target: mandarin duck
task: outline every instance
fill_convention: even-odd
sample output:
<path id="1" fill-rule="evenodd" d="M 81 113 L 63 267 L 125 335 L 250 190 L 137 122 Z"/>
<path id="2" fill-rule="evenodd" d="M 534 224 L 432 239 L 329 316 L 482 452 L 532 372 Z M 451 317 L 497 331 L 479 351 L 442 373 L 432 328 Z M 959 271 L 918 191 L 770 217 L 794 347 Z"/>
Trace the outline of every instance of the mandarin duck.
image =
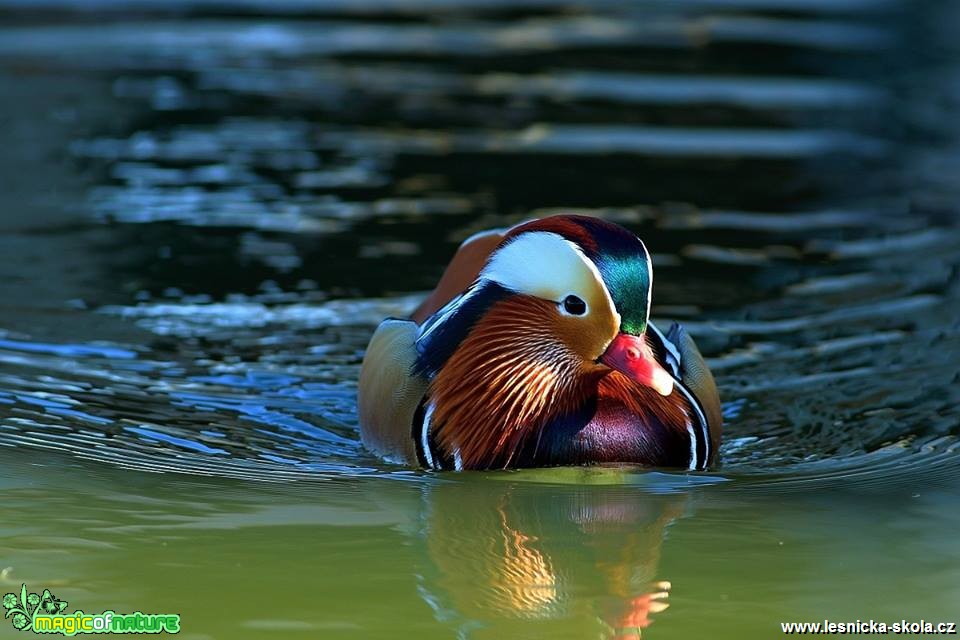
<path id="1" fill-rule="evenodd" d="M 620 463 L 703 470 L 715 461 L 721 433 L 721 406 L 714 379 L 690 336 L 676 323 L 664 334 L 649 321 L 653 274 L 650 256 L 641 239 L 621 226 L 596 218 L 562 215 L 530 221 L 508 229 L 480 233 L 464 241 L 432 292 L 408 319 L 387 319 L 375 330 L 364 358 L 358 385 L 358 407 L 362 441 L 367 448 L 389 460 L 430 469 L 475 470 Z"/>

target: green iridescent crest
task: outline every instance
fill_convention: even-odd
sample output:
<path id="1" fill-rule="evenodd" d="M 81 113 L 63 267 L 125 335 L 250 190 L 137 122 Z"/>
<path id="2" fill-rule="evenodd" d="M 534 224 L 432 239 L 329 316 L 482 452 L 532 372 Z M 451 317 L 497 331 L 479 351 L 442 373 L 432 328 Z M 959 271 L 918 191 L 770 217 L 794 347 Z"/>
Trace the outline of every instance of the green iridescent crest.
<path id="1" fill-rule="evenodd" d="M 621 331 L 634 335 L 641 335 L 646 329 L 648 318 L 648 300 L 650 285 L 650 273 L 645 255 L 632 255 L 598 260 L 598 268 L 610 293 L 621 319 Z"/>

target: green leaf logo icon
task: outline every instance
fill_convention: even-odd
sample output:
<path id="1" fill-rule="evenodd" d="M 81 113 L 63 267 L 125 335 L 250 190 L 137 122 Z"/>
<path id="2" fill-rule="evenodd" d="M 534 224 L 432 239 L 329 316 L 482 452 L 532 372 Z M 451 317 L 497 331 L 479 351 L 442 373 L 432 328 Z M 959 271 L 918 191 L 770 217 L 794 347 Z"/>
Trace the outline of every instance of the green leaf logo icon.
<path id="1" fill-rule="evenodd" d="M 42 590 L 42 594 L 29 593 L 25 584 L 23 584 L 18 598 L 15 593 L 8 593 L 3 596 L 2 601 L 5 618 L 10 618 L 15 629 L 22 630 L 28 630 L 32 628 L 38 615 L 58 615 L 63 613 L 67 606 L 67 602 L 61 601 L 47 589 Z"/>

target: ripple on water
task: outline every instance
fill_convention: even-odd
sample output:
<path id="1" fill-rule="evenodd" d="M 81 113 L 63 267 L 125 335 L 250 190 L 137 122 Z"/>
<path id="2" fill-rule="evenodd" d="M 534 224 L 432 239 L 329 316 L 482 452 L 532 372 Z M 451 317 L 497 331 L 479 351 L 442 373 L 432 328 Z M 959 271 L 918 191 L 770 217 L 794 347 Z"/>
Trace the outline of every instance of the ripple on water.
<path id="1" fill-rule="evenodd" d="M 175 362 L 150 360 L 154 354 L 117 345 L 43 345 L 7 340 L 0 344 L 0 358 L 17 369 L 1 382 L 18 393 L 1 392 L 3 444 L 55 450 L 131 468 L 272 480 L 378 473 L 387 468 L 364 454 L 357 440 L 353 384 L 367 333 L 383 316 L 409 313 L 419 296 L 390 299 L 341 301 L 312 305 L 142 303 L 133 307 L 107 307 L 102 312 L 126 317 L 160 336 L 175 336 L 182 341 Z M 904 361 L 903 349 L 912 349 L 919 334 L 896 330 L 829 339 L 791 348 L 777 342 L 760 342 L 710 358 L 725 393 L 728 426 L 721 473 L 759 491 L 785 491 L 832 484 L 847 479 L 878 486 L 935 466 L 943 476 L 953 467 L 955 411 L 947 394 L 938 405 L 942 415 L 919 431 L 915 421 L 897 425 L 904 412 L 893 407 L 923 398 L 910 384 L 923 357 Z M 237 357 L 216 361 L 197 349 L 197 339 L 227 345 L 243 340 L 250 346 L 267 337 L 276 338 Z M 915 390 L 902 398 L 888 396 L 869 402 L 870 379 L 879 374 L 899 388 Z M 665 476 L 651 491 L 712 485 L 711 476 Z M 737 338 L 763 334 L 769 340 L 783 331 L 754 323 L 723 328 Z M 653 475 L 620 476 L 615 481 L 648 486 Z M 929 339 L 954 349 L 959 337 L 927 334 Z M 837 317 L 855 322 L 874 315 L 848 312 Z M 312 350 L 310 343 L 317 339 L 338 340 Z M 837 327 L 837 323 L 800 322 L 797 331 L 804 325 Z M 808 398 L 818 398 L 820 406 L 801 406 Z M 549 475 L 531 475 L 535 482 L 549 481 Z M 357 333 L 328 333 L 346 326 Z M 121 368 L 132 359 L 140 366 Z M 885 422 L 889 432 L 878 433 Z"/>
<path id="2" fill-rule="evenodd" d="M 0 360 L 14 367 L 17 374 L 4 376 L 3 386 L 20 390 L 16 393 L 0 392 L 5 417 L 0 423 L 3 444 L 65 451 L 82 458 L 107 461 L 124 467 L 272 480 L 369 473 L 383 466 L 362 453 L 356 434 L 353 383 L 369 328 L 385 315 L 409 312 L 417 299 L 408 297 L 389 300 L 349 300 L 316 305 L 265 306 L 255 302 L 231 305 L 161 304 L 103 308 L 103 312 L 138 320 L 159 336 L 173 335 L 184 340 L 176 360 L 153 361 L 150 351 L 125 349 L 117 345 L 48 345 L 6 340 L 0 346 Z M 248 348 L 244 355 L 257 361 L 211 360 L 209 352 L 192 352 L 198 340 L 228 344 L 258 341 L 253 337 L 272 338 L 253 355 Z M 325 330 L 332 331 L 322 349 L 312 348 Z M 138 357 L 139 367 L 124 369 L 117 365 Z M 279 337 L 283 348 L 272 348 Z M 42 391 L 36 380 L 45 380 Z"/>
<path id="3" fill-rule="evenodd" d="M 955 473 L 960 345 L 956 193 L 938 173 L 955 165 L 956 133 L 943 115 L 912 104 L 890 76 L 903 52 L 895 0 L 743 0 L 630 3 L 588 2 L 572 15 L 556 0 L 317 1 L 243 1 L 244 8 L 277 13 L 272 20 L 160 17 L 130 20 L 117 4 L 49 0 L 51 5 L 118 11 L 106 24 L 22 24 L 0 27 L 0 51 L 42 67 L 107 79 L 88 91 L 141 115 L 109 126 L 72 127 L 67 144 L 77 165 L 94 167 L 83 201 L 89 224 L 110 255 L 88 279 L 111 282 L 106 302 L 71 307 L 70 316 L 115 321 L 143 333 L 107 341 L 56 325 L 32 335 L 0 331 L 0 446 L 47 449 L 126 468 L 277 481 L 369 476 L 432 482 L 364 454 L 356 433 L 355 382 L 366 341 L 380 318 L 409 314 L 459 241 L 479 229 L 512 224 L 532 215 L 575 211 L 605 217 L 636 229 L 652 248 L 657 275 L 654 315 L 682 320 L 705 351 L 722 387 L 727 425 L 722 467 L 708 474 L 642 473 L 635 469 L 526 472 L 494 476 L 532 482 L 624 482 L 664 495 L 702 486 L 711 490 L 792 491 L 849 483 L 878 490 L 916 476 L 934 483 Z M 956 99 L 914 86 L 924 105 L 953 105 Z M 900 132 L 918 129 L 939 145 L 919 145 Z M 251 625 L 283 627 L 291 621 L 250 621 Z M 932 85 L 955 85 L 948 72 Z"/>

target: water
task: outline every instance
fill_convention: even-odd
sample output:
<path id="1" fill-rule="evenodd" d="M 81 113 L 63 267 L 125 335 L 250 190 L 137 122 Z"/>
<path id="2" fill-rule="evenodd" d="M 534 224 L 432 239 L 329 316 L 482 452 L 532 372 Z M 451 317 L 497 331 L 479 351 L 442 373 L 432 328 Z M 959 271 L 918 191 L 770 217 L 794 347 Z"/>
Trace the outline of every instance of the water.
<path id="1" fill-rule="evenodd" d="M 957 528 L 960 352 L 960 219 L 958 207 L 960 68 L 953 31 L 960 7 L 948 2 L 738 0 L 667 3 L 500 1 L 420 2 L 88 2 L 7 2 L 0 24 L 0 85 L 3 89 L 0 225 L 0 588 L 48 587 L 76 608 L 181 612 L 184 638 L 332 637 L 613 638 L 619 627 L 644 627 L 644 638 L 780 637 L 780 621 L 957 620 L 960 574 Z M 718 377 L 727 418 L 721 466 L 702 475 L 605 468 L 474 474 L 424 474 L 384 463 L 363 451 L 356 430 L 355 383 L 366 340 L 381 317 L 408 312 L 435 281 L 458 241 L 478 230 L 556 211 L 594 213 L 634 228 L 655 254 L 654 318 L 679 320 L 695 335 Z"/>

